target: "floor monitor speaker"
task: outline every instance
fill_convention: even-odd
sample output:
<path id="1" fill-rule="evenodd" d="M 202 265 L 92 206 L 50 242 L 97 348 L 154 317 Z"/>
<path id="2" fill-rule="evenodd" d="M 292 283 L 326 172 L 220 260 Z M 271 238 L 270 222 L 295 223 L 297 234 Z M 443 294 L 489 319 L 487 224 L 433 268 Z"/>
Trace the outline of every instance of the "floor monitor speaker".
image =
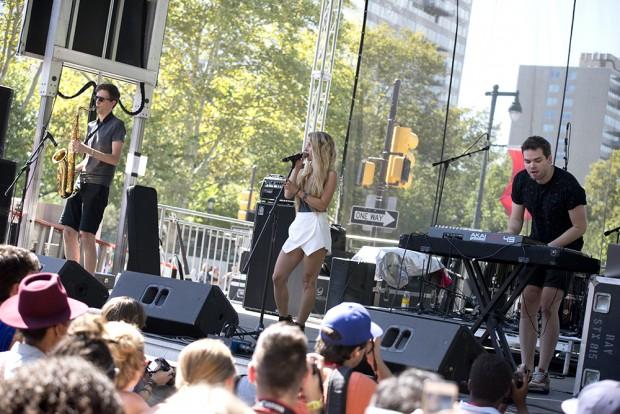
<path id="1" fill-rule="evenodd" d="M 181 280 L 130 271 L 125 271 L 118 279 L 110 297 L 129 296 L 139 301 L 144 307 L 147 317 L 145 332 L 163 335 L 186 336 L 196 338 L 203 338 L 210 334 L 219 334 L 226 325 L 237 326 L 239 321 L 238 314 L 218 286 L 186 280 Z"/>
<path id="2" fill-rule="evenodd" d="M 397 372 L 409 367 L 418 368 L 439 373 L 447 380 L 456 382 L 462 390 L 466 385 L 472 363 L 484 350 L 472 333 L 468 326 L 447 320 L 404 312 L 368 307 L 372 321 L 380 325 L 384 332 L 381 342 L 381 351 L 384 361 Z"/>
<path id="3" fill-rule="evenodd" d="M 41 271 L 55 273 L 59 274 L 61 280 L 66 290 L 69 297 L 82 301 L 92 308 L 101 308 L 108 298 L 109 292 L 107 288 L 98 280 L 78 263 L 74 261 L 41 255 L 37 255 L 42 267 Z"/>

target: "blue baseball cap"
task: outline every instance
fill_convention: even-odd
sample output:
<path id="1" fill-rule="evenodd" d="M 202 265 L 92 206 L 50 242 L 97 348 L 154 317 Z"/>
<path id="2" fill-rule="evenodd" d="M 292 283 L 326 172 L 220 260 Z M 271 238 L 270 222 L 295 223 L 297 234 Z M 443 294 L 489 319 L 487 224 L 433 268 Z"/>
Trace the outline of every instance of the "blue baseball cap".
<path id="1" fill-rule="evenodd" d="M 325 344 L 351 346 L 362 344 L 369 340 L 381 336 L 384 332 L 377 324 L 371 321 L 370 315 L 365 307 L 357 303 L 349 302 L 344 302 L 328 310 L 323 319 L 321 325 L 321 329 L 326 327 L 335 331 L 338 335 L 329 336 L 321 330 L 320 336 Z"/>

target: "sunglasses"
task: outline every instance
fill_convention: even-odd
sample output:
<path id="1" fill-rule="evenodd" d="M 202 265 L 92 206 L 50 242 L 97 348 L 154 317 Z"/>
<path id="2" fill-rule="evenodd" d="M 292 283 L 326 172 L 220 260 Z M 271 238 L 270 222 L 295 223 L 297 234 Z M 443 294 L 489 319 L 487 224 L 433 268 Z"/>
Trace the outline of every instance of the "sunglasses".
<path id="1" fill-rule="evenodd" d="M 98 102 L 102 102 L 106 100 L 111 101 L 113 101 L 113 99 L 108 98 L 101 96 L 96 96 L 96 101 Z"/>

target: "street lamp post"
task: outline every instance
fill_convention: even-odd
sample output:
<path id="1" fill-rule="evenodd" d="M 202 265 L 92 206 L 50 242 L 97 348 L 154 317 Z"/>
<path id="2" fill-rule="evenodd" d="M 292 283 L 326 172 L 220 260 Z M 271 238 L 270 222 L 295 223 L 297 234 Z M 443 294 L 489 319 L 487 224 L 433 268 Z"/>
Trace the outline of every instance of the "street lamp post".
<path id="1" fill-rule="evenodd" d="M 491 142 L 491 137 L 493 126 L 494 114 L 496 106 L 496 101 L 499 96 L 511 96 L 515 98 L 509 109 L 509 111 L 512 121 L 518 120 L 522 112 L 522 108 L 519 99 L 519 91 L 513 92 L 499 92 L 499 85 L 494 85 L 492 91 L 485 93 L 485 96 L 491 96 L 491 103 L 488 127 L 487 128 L 487 138 L 486 145 L 488 148 L 484 153 L 483 161 L 480 176 L 479 188 L 478 192 L 474 219 L 472 228 L 477 229 L 479 228 L 481 220 L 481 207 L 483 198 L 487 167 Z"/>

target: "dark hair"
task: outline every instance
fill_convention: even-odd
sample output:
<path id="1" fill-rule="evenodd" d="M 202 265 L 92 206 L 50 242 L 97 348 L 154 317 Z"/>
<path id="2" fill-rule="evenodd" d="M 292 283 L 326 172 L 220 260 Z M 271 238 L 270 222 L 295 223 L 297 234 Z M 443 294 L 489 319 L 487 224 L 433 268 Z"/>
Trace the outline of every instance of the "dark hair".
<path id="1" fill-rule="evenodd" d="M 28 250 L 10 245 L 0 245 L 0 303 L 4 302 L 9 296 L 13 285 L 19 284 L 22 279 L 29 274 L 39 271 L 41 266 L 36 255 Z"/>
<path id="2" fill-rule="evenodd" d="M 256 370 L 256 382 L 258 387 L 267 390 L 276 397 L 292 391 L 297 392 L 307 371 L 306 359 L 307 347 L 307 338 L 298 327 L 281 322 L 269 326 L 259 337 L 252 360 Z"/>
<path id="3" fill-rule="evenodd" d="M 423 383 L 427 380 L 438 381 L 442 380 L 441 376 L 435 373 L 414 368 L 410 368 L 401 373 L 398 377 L 392 377 L 379 382 L 376 389 L 371 402 L 372 406 L 388 410 L 397 411 L 403 413 L 410 413 L 419 408 L 422 408 Z"/>
<path id="4" fill-rule="evenodd" d="M 511 369 L 508 363 L 498 355 L 485 353 L 480 355 L 474 362 L 470 370 L 469 383 L 469 389 L 471 398 L 475 401 L 489 405 L 494 405 L 507 395 L 511 391 L 512 377 Z"/>
<path id="5" fill-rule="evenodd" d="M 0 397 L 0 412 L 7 413 L 52 413 L 119 414 L 123 413 L 122 403 L 111 381 L 90 363 L 79 357 L 46 357 L 22 366 L 15 371 L 15 376 L 9 381 L 3 382 Z"/>
<path id="6" fill-rule="evenodd" d="M 101 314 L 104 319 L 108 321 L 123 321 L 134 325 L 141 329 L 146 325 L 146 315 L 143 305 L 135 299 L 127 296 L 122 296 L 118 297 L 112 298 L 101 308 Z"/>
<path id="7" fill-rule="evenodd" d="M 551 156 L 551 146 L 549 142 L 545 138 L 538 136 L 529 136 L 523 143 L 521 147 L 522 153 L 526 150 L 533 150 L 542 149 L 543 155 L 547 158 Z"/>
<path id="8" fill-rule="evenodd" d="M 328 344 L 323 341 L 319 335 L 319 337 L 315 345 L 315 352 L 324 357 L 325 361 L 336 364 L 341 365 L 350 359 L 352 352 L 357 348 L 366 346 L 366 342 L 356 345 L 340 345 Z M 330 337 L 336 340 L 341 339 L 341 335 L 336 331 L 328 327 L 321 328 L 321 333 Z"/>
<path id="9" fill-rule="evenodd" d="M 20 329 L 19 331 L 27 342 L 34 342 L 36 343 L 41 341 L 44 337 L 48 329 L 52 327 L 52 326 L 48 327 L 29 329 Z"/>
<path id="10" fill-rule="evenodd" d="M 118 102 L 120 98 L 120 93 L 118 89 L 115 85 L 107 83 L 104 83 L 100 84 L 96 87 L 95 92 L 97 92 L 101 90 L 103 90 L 107 91 L 110 96 L 111 99 Z"/>
<path id="11" fill-rule="evenodd" d="M 62 356 L 79 356 L 90 362 L 102 371 L 111 380 L 115 380 L 116 369 L 112 355 L 108 346 L 108 342 L 104 338 L 105 329 L 103 320 L 98 316 L 90 314 L 84 314 L 74 320 L 71 324 L 67 335 L 55 346 L 49 355 Z"/>

